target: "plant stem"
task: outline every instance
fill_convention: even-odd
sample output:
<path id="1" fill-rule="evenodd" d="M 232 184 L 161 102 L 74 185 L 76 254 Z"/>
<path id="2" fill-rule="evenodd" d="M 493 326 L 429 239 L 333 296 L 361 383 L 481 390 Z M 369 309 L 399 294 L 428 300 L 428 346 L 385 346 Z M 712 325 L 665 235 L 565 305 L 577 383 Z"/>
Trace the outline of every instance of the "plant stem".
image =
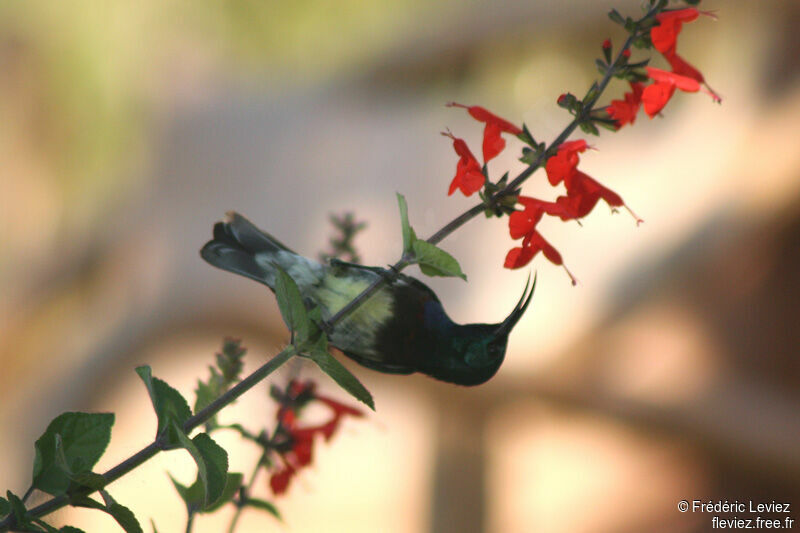
<path id="1" fill-rule="evenodd" d="M 266 454 L 265 452 L 261 454 L 254 468 L 249 481 L 244 492 L 245 497 L 249 497 L 250 492 L 255 482 L 256 478 L 262 467 Z M 234 533 L 235 528 L 244 508 L 244 505 L 237 505 L 236 511 L 232 518 L 226 533 Z"/>
<path id="2" fill-rule="evenodd" d="M 183 425 L 184 433 L 189 433 L 254 386 L 290 359 L 296 352 L 295 346 L 289 346 L 282 351 L 196 414 L 188 419 Z M 103 474 L 105 481 L 103 488 L 142 464 L 161 451 L 161 445 L 155 441 Z M 32 517 L 39 517 L 68 505 L 69 501 L 69 495 L 61 494 L 28 511 L 28 515 Z M 11 515 L 0 522 L 0 532 L 9 531 L 14 522 Z M 87 489 L 79 492 L 80 495 L 87 496 L 100 489 Z"/>

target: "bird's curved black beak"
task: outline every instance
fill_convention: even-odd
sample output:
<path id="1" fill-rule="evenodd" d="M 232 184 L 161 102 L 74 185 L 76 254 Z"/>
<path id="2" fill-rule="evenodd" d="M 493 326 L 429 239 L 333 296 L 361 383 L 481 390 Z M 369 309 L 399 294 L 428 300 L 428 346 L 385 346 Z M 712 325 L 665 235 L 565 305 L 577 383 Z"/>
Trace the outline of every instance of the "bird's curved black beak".
<path id="1" fill-rule="evenodd" d="M 499 324 L 494 336 L 499 337 L 503 335 L 508 335 L 524 313 L 530 302 L 535 289 L 536 281 L 536 276 L 534 276 L 533 284 L 530 288 L 530 292 L 527 291 L 530 284 L 530 276 L 529 276 L 521 298 L 513 310 L 504 321 Z"/>

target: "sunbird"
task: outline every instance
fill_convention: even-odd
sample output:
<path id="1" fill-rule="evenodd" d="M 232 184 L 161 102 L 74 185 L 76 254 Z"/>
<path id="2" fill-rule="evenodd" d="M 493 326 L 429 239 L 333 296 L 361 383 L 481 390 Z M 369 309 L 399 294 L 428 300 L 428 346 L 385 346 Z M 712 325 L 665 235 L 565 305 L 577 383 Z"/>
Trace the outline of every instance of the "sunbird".
<path id="1" fill-rule="evenodd" d="M 323 264 L 295 253 L 269 234 L 259 229 L 243 216 L 235 212 L 229 213 L 226 221 L 215 223 L 212 239 L 199 251 L 202 258 L 213 266 L 247 277 L 264 284 L 274 291 L 277 264 L 294 280 L 307 304 L 319 306 L 322 318 L 325 322 L 373 282 L 382 277 L 388 282 L 351 313 L 335 324 L 328 334 L 330 344 L 361 365 L 380 372 L 392 374 L 422 373 L 442 381 L 466 386 L 479 385 L 494 376 L 504 360 L 509 334 L 529 305 L 535 286 L 535 279 L 529 293 L 527 283 L 522 296 L 508 317 L 498 324 L 457 324 L 449 318 L 436 294 L 422 282 L 412 277 L 380 267 L 365 266 L 336 260 Z"/>

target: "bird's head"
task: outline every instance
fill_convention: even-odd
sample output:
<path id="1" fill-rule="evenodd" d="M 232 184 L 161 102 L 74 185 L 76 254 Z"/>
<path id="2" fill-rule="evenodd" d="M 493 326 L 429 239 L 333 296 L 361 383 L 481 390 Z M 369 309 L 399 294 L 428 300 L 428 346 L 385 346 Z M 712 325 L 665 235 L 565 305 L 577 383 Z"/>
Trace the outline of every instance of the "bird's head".
<path id="1" fill-rule="evenodd" d="M 504 360 L 509 334 L 522 316 L 530 303 L 535 287 L 535 278 L 532 287 L 529 279 L 521 298 L 510 314 L 499 324 L 471 324 L 458 327 L 448 340 L 453 350 L 452 359 L 443 365 L 427 369 L 426 373 L 438 379 L 462 385 L 477 385 L 485 382 L 495 374 Z"/>

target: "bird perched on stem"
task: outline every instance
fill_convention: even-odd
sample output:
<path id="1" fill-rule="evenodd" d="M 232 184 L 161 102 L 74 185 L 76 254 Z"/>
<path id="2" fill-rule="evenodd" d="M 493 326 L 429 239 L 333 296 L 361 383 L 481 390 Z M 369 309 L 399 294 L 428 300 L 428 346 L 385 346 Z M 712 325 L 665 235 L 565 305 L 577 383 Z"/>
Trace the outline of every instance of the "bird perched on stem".
<path id="1" fill-rule="evenodd" d="M 307 304 L 320 307 L 322 319 L 326 321 L 378 278 L 385 276 L 387 283 L 350 314 L 337 323 L 329 333 L 329 343 L 361 365 L 384 373 L 405 374 L 420 372 L 439 380 L 461 385 L 477 385 L 485 382 L 495 374 L 504 360 L 509 334 L 529 305 L 535 286 L 535 279 L 529 293 L 527 284 L 522 296 L 508 317 L 498 324 L 457 324 L 448 317 L 435 293 L 427 286 L 415 278 L 378 267 L 370 267 L 334 260 L 324 264 L 299 255 L 237 213 L 229 213 L 227 221 L 215 223 L 212 239 L 200 251 L 202 258 L 218 268 L 242 275 L 264 284 L 274 291 L 277 265 L 291 276 Z"/>

